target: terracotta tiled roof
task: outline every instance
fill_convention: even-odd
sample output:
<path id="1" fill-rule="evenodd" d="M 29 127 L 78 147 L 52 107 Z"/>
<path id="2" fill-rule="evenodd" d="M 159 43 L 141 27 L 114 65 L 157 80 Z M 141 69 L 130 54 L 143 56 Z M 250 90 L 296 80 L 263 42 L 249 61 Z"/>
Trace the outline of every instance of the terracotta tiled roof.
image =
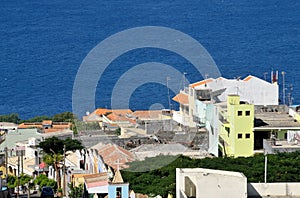
<path id="1" fill-rule="evenodd" d="M 162 114 L 162 110 L 139 110 L 134 112 L 130 115 L 133 116 L 134 116 L 134 117 L 142 120 L 145 119 L 159 119 Z"/>
<path id="2" fill-rule="evenodd" d="M 206 84 L 214 81 L 211 79 L 207 79 L 205 80 L 204 80 L 191 84 L 190 87 L 194 88 L 194 87 Z"/>
<path id="3" fill-rule="evenodd" d="M 133 112 L 129 109 L 115 109 L 111 110 L 113 113 L 125 115 L 129 113 L 131 113 Z"/>
<path id="4" fill-rule="evenodd" d="M 66 129 L 56 128 L 50 128 L 48 129 L 44 129 L 45 134 L 46 133 L 50 133 L 63 131 Z"/>
<path id="5" fill-rule="evenodd" d="M 112 113 L 111 113 L 106 116 L 110 121 L 115 122 L 122 122 L 126 121 L 130 123 L 135 124 L 136 122 L 135 120 L 128 117 L 128 115 L 132 113 L 132 111 L 128 109 L 123 109 L 125 110 L 112 110 Z"/>
<path id="6" fill-rule="evenodd" d="M 52 120 L 43 120 L 42 125 L 52 125 Z"/>
<path id="7" fill-rule="evenodd" d="M 19 130 L 20 129 L 33 128 L 42 128 L 42 124 L 40 123 L 22 123 L 18 125 Z"/>
<path id="8" fill-rule="evenodd" d="M 34 128 L 43 128 L 43 125 L 51 125 L 51 129 L 61 130 L 66 129 L 70 129 L 71 125 L 71 123 L 67 122 L 53 122 L 50 120 L 44 120 L 43 122 L 29 123 L 22 123 L 19 125 L 18 126 L 19 129 Z"/>
<path id="9" fill-rule="evenodd" d="M 251 75 L 247 76 L 244 80 L 244 81 L 248 81 L 252 79 L 252 76 Z"/>
<path id="10" fill-rule="evenodd" d="M 108 185 L 108 175 L 105 171 L 104 173 L 92 174 L 83 176 L 86 184 L 88 188 L 96 187 L 99 186 L 103 186 Z"/>
<path id="11" fill-rule="evenodd" d="M 71 123 L 64 123 L 60 124 L 54 123 L 52 126 L 52 128 L 59 129 L 69 129 L 71 127 Z"/>
<path id="12" fill-rule="evenodd" d="M 122 168 L 126 168 L 129 166 L 125 165 L 127 162 L 131 162 L 135 160 L 135 158 L 133 154 L 125 149 L 114 144 L 107 144 L 107 145 L 99 143 L 99 144 L 96 145 L 91 148 L 93 148 L 98 150 L 98 154 L 101 155 L 105 163 L 117 171 L 118 165 L 120 169 Z"/>
<path id="13" fill-rule="evenodd" d="M 183 93 L 180 93 L 178 94 L 174 97 L 172 99 L 177 102 L 181 104 L 188 105 L 189 103 L 188 99 L 188 95 Z"/>
<path id="14" fill-rule="evenodd" d="M 125 117 L 121 115 L 114 113 L 112 113 L 106 116 L 106 117 L 112 121 L 115 121 L 113 122 L 118 121 L 127 121 L 129 120 Z"/>
<path id="15" fill-rule="evenodd" d="M 107 113 L 111 112 L 111 110 L 103 108 L 99 108 L 97 109 L 92 113 L 94 113 L 101 116 L 102 115 L 106 114 Z"/>
<path id="16" fill-rule="evenodd" d="M 92 114 L 94 113 L 98 115 L 104 115 L 108 113 L 112 113 L 110 112 L 114 113 L 119 114 L 124 114 L 124 115 L 128 113 L 132 113 L 133 112 L 129 109 L 111 109 L 113 110 L 109 109 L 99 108 L 100 109 L 96 109 Z"/>

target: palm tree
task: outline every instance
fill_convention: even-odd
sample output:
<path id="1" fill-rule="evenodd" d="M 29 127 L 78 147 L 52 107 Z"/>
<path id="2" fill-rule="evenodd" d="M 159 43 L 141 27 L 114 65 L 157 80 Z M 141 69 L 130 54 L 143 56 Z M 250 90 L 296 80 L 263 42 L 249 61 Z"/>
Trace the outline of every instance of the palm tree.
<path id="1" fill-rule="evenodd" d="M 71 139 L 72 138 L 68 138 L 64 140 L 58 139 L 56 136 L 49 138 L 44 141 L 39 143 L 38 147 L 42 148 L 44 152 L 43 161 L 49 165 L 53 166 L 55 170 L 57 184 L 58 188 L 61 188 L 61 178 L 60 171 L 62 167 L 62 165 L 61 164 L 64 158 L 64 155 L 66 151 L 74 151 L 78 149 L 83 149 L 84 147 L 82 146 L 80 141 Z"/>
<path id="2" fill-rule="evenodd" d="M 53 151 L 53 153 L 48 153 L 43 156 L 43 160 L 45 163 L 53 166 L 55 170 L 56 179 L 57 183 L 57 187 L 60 188 L 61 188 L 61 178 L 60 171 L 61 167 L 60 163 L 62 162 L 64 156 L 62 155 L 64 154 L 59 154 L 58 152 L 58 154 Z"/>

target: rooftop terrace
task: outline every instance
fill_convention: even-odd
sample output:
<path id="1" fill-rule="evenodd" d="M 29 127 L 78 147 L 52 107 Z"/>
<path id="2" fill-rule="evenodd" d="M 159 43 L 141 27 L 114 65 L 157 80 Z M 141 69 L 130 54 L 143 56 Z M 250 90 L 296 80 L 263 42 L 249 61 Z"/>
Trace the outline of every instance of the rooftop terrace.
<path id="1" fill-rule="evenodd" d="M 300 123 L 296 121 L 295 121 L 293 117 L 289 116 L 289 114 L 284 112 L 256 112 L 255 115 L 255 123 L 254 127 L 257 129 L 270 129 L 274 128 L 279 129 L 300 129 Z"/>

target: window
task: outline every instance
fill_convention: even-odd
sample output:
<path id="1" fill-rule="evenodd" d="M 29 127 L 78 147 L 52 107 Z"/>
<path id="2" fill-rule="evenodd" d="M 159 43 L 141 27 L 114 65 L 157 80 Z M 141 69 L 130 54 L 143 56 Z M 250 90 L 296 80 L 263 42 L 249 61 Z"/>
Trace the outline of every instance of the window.
<path id="1" fill-rule="evenodd" d="M 180 109 L 183 109 L 184 107 L 181 103 L 180 105 Z"/>
<path id="2" fill-rule="evenodd" d="M 238 139 L 241 139 L 242 138 L 242 134 L 240 132 L 238 135 Z"/>
<path id="3" fill-rule="evenodd" d="M 250 116 L 250 111 L 246 111 L 245 114 L 246 116 Z"/>
<path id="4" fill-rule="evenodd" d="M 122 196 L 121 192 L 122 194 L 122 188 L 121 187 L 117 187 L 116 190 L 116 194 L 117 198 L 121 198 Z"/>
<path id="5" fill-rule="evenodd" d="M 189 107 L 188 106 L 184 109 L 186 109 L 186 114 L 189 114 Z"/>
<path id="6" fill-rule="evenodd" d="M 230 134 L 230 128 L 229 127 L 225 127 L 226 132 L 227 130 L 228 138 Z"/>
<path id="7" fill-rule="evenodd" d="M 238 111 L 238 116 L 242 116 L 242 111 Z"/>
<path id="8" fill-rule="evenodd" d="M 230 128 L 229 127 L 225 127 L 225 129 L 229 134 L 230 132 Z"/>
<path id="9" fill-rule="evenodd" d="M 246 135 L 246 139 L 249 139 L 250 138 L 250 134 L 248 132 Z"/>

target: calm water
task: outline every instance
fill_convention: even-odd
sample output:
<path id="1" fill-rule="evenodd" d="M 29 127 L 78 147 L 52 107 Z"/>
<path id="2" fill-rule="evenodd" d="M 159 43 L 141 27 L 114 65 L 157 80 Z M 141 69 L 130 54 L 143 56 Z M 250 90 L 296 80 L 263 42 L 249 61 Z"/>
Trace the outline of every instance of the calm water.
<path id="1" fill-rule="evenodd" d="M 217 0 L 203 1 L 183 1 L 179 0 L 165 1 L 154 0 L 150 1 L 126 0 L 118 1 L 114 0 L 104 1 L 69 1 L 59 0 L 46 1 L 6 1 L 1 3 L 0 12 L 0 81 L 0 114 L 17 113 L 24 119 L 37 115 L 51 115 L 65 111 L 72 111 L 72 88 L 77 71 L 82 61 L 89 51 L 101 41 L 111 35 L 125 29 L 141 26 L 165 26 L 179 30 L 191 36 L 200 42 L 208 51 L 214 59 L 223 76 L 230 78 L 240 76 L 244 77 L 249 74 L 263 78 L 266 71 L 268 80 L 272 69 L 286 72 L 286 84 L 294 87 L 293 93 L 294 103 L 300 103 L 300 81 L 298 77 L 300 73 L 300 1 L 296 0 L 286 1 L 221 1 Z M 132 66 L 146 62 L 153 61 L 168 64 L 182 72 L 187 72 L 186 78 L 192 82 L 203 79 L 192 68 L 188 61 L 173 53 L 157 49 L 141 49 L 124 54 L 113 61 L 99 82 L 95 99 L 98 107 L 109 107 L 111 91 L 117 79 Z M 168 100 L 166 88 L 161 85 L 149 83 L 138 88 L 132 95 L 129 106 L 133 109 L 146 109 L 155 103 L 162 103 L 167 107 Z"/>

